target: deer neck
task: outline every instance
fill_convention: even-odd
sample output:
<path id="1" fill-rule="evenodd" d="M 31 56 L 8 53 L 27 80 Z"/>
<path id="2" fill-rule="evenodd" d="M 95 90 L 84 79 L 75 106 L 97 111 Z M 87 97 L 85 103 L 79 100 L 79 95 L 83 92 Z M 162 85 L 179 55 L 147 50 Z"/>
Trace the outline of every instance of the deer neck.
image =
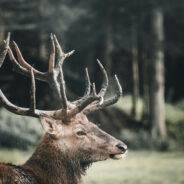
<path id="1" fill-rule="evenodd" d="M 76 184 L 80 183 L 81 175 L 82 173 L 83 175 L 84 168 L 81 166 L 80 161 L 75 158 L 73 158 L 67 154 L 65 150 L 61 151 L 58 146 L 51 137 L 47 134 L 45 134 L 42 139 L 41 143 L 37 146 L 36 150 L 31 157 L 22 167 L 34 173 L 35 176 L 39 178 L 42 182 L 42 183 L 57 184 Z"/>

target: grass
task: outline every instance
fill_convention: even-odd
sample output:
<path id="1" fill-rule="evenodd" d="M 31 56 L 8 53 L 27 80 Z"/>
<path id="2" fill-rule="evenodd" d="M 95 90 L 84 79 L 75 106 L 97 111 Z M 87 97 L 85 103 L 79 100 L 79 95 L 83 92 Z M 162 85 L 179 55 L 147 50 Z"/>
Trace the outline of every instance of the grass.
<path id="1" fill-rule="evenodd" d="M 110 160 L 102 162 L 99 162 L 95 164 L 88 170 L 87 175 L 83 179 L 83 184 L 124 184 L 122 183 L 131 184 L 184 184 L 184 153 L 177 153 L 173 152 L 167 153 L 155 152 L 145 151 L 133 152 L 131 151 L 127 156 L 127 158 L 119 161 Z"/>
<path id="2" fill-rule="evenodd" d="M 83 184 L 124 184 L 122 183 L 131 184 L 184 184 L 184 152 L 164 152 L 142 151 L 130 151 L 125 159 L 119 160 L 118 161 L 114 160 L 109 160 L 101 162 L 94 163 L 90 169 L 87 172 L 86 176 L 83 177 Z M 0 162 L 10 162 L 16 164 L 21 164 L 25 162 L 31 155 L 31 151 L 29 152 L 21 151 L 16 149 L 10 150 L 0 149 Z"/>

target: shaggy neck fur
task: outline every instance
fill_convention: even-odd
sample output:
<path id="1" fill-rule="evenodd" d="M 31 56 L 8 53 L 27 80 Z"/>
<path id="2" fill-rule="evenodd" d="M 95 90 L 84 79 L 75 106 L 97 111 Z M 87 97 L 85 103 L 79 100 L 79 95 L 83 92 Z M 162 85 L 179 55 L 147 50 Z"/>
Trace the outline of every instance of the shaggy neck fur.
<path id="1" fill-rule="evenodd" d="M 35 174 L 35 177 L 42 181 L 43 184 L 49 183 L 50 184 L 76 184 L 80 183 L 81 177 L 81 175 L 85 173 L 86 168 L 91 164 L 87 162 L 85 162 L 81 163 L 80 158 L 80 156 L 76 154 L 72 156 L 72 155 L 65 150 L 61 151 L 58 146 L 51 137 L 47 134 L 43 137 L 43 138 L 41 142 L 32 156 L 22 167 L 27 170 Z"/>

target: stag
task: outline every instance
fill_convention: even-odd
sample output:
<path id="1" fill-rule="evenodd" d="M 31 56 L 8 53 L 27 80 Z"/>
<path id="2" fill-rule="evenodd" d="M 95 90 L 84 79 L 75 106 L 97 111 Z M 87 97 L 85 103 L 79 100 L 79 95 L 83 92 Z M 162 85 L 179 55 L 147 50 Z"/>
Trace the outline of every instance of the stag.
<path id="1" fill-rule="evenodd" d="M 40 72 L 25 61 L 17 44 L 13 42 L 17 56 L 17 60 L 9 46 L 10 37 L 10 33 L 5 41 L 4 40 L 3 50 L 0 54 L 0 66 L 2 65 L 7 52 L 13 65 L 15 71 L 31 78 L 30 107 L 28 108 L 19 107 L 11 103 L 6 97 L 0 89 L 0 102 L 5 108 L 13 113 L 24 116 L 29 116 L 39 118 L 42 126 L 45 131 L 40 143 L 31 157 L 25 164 L 18 166 L 10 164 L 0 163 L 0 183 L 7 184 L 15 183 L 18 184 L 77 184 L 81 182 L 81 177 L 85 172 L 89 165 L 91 165 L 93 162 L 105 160 L 110 158 L 115 159 L 121 159 L 127 150 L 127 146 L 122 142 L 113 137 L 102 130 L 99 127 L 88 120 L 87 115 L 92 112 L 99 110 L 118 101 L 122 94 L 122 90 L 117 76 L 115 74 L 116 93 L 114 96 L 108 99 L 104 99 L 108 86 L 108 79 L 107 74 L 103 66 L 99 60 L 97 61 L 103 75 L 101 90 L 98 93 L 95 88 L 95 83 L 91 84 L 87 68 L 85 71 L 86 77 L 86 89 L 83 97 L 75 101 L 71 102 L 67 99 L 65 83 L 62 66 L 66 58 L 73 54 L 74 50 L 68 53 L 64 53 L 55 35 L 51 34 L 51 49 L 48 72 Z M 48 83 L 49 85 L 54 91 L 61 105 L 59 110 L 42 110 L 36 109 L 36 101 L 35 94 L 36 90 L 35 85 L 35 79 Z"/>

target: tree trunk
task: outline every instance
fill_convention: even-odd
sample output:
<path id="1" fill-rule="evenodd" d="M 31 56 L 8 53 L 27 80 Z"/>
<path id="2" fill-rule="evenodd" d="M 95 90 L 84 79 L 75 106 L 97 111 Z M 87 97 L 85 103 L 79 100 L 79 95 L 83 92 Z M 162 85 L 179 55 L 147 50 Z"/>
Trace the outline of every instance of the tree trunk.
<path id="1" fill-rule="evenodd" d="M 159 136 L 163 139 L 161 140 L 166 140 L 166 131 L 165 120 L 164 99 L 164 58 L 163 43 L 164 39 L 163 22 L 163 14 L 162 10 L 158 8 L 154 8 L 152 11 L 151 30 L 152 35 L 151 50 L 150 71 L 150 118 L 152 125 L 152 130 L 153 136 Z"/>
<path id="2" fill-rule="evenodd" d="M 132 105 L 132 117 L 133 115 L 134 119 L 136 119 L 137 113 L 138 108 L 137 105 L 139 94 L 139 80 L 138 63 L 138 54 L 137 37 L 137 33 L 136 26 L 133 20 L 132 27 L 132 67 L 133 83 L 133 88 Z"/>
<path id="3" fill-rule="evenodd" d="M 142 120 L 145 125 L 147 125 L 149 120 L 149 112 L 150 114 L 149 106 L 149 102 L 150 104 L 149 99 L 150 101 L 149 96 L 149 82 L 148 75 L 149 77 L 148 72 L 148 60 L 147 56 L 146 51 L 143 51 L 141 55 L 142 66 L 143 80 L 143 105 Z"/>

